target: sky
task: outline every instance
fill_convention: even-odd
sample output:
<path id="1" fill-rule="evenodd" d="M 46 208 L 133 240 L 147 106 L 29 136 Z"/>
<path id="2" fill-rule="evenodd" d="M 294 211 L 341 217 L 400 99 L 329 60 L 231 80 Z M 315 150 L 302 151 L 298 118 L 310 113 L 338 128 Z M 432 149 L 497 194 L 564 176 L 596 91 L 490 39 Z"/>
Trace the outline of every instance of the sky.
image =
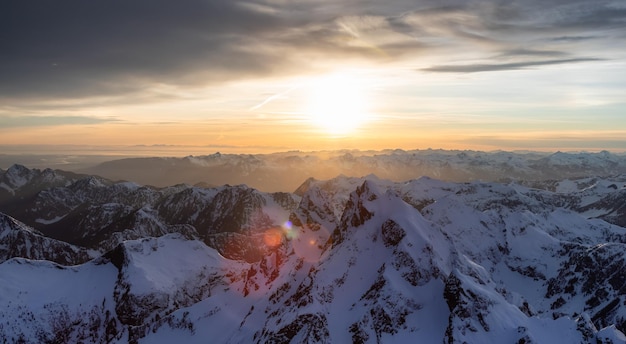
<path id="1" fill-rule="evenodd" d="M 216 152 L 259 153 L 294 150 L 360 149 L 364 150 L 441 148 L 448 149 L 565 151 L 626 151 L 626 0 L 515 0 L 509 1 L 331 0 L 201 0 L 175 1 L 153 0 L 62 1 L 0 0 L 0 150 L 14 154 L 77 151 L 90 153 L 195 154 Z"/>

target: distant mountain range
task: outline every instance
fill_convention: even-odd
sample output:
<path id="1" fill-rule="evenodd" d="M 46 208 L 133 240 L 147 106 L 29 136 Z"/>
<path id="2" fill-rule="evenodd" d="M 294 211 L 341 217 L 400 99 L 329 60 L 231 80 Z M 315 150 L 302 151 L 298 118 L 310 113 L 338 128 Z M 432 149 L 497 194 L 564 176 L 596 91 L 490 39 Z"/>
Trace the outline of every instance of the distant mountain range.
<path id="1" fill-rule="evenodd" d="M 109 161 L 79 171 L 87 174 L 100 176 L 113 180 L 126 180 L 141 184 L 162 187 L 183 183 L 193 185 L 199 183 L 203 186 L 230 185 L 244 184 L 262 191 L 278 191 L 291 192 L 307 178 L 328 179 L 341 175 L 354 176 L 376 175 L 381 178 L 397 181 L 403 181 L 426 176 L 448 181 L 464 182 L 476 180 L 489 181 L 526 180 L 558 180 L 591 176 L 608 176 L 626 173 L 626 155 L 618 155 L 607 152 L 593 153 L 526 153 L 429 150 L 404 151 L 399 150 L 372 152 L 350 151 L 315 152 L 292 152 L 254 155 L 222 154 L 218 153 L 204 156 L 189 156 L 182 158 L 132 158 Z"/>
<path id="2" fill-rule="evenodd" d="M 263 192 L 244 185 L 211 187 L 180 184 L 161 188 L 54 170 L 30 169 L 17 165 L 0 172 L 0 316 L 0 335 L 6 342 L 165 343 L 303 343 L 389 343 L 626 343 L 626 196 L 626 174 L 620 174 L 623 158 L 609 154 L 557 154 L 525 160 L 512 153 L 483 153 L 435 152 L 459 175 L 469 176 L 469 171 L 492 171 L 493 181 L 451 182 L 427 177 L 396 182 L 371 174 L 364 177 L 304 178 L 294 192 Z M 385 156 L 407 166 L 408 152 L 394 152 Z M 509 161 L 499 172 L 495 161 Z M 510 172 L 505 166 L 517 166 L 521 171 Z"/>

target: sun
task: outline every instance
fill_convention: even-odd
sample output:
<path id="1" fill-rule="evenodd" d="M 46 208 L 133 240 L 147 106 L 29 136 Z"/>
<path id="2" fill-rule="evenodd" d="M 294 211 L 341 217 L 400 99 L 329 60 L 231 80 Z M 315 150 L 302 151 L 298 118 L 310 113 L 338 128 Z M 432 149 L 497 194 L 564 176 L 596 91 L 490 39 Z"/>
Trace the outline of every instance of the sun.
<path id="1" fill-rule="evenodd" d="M 310 122 L 324 131 L 328 134 L 337 136 L 349 134 L 366 122 L 368 118 L 368 104 L 364 80 L 354 75 L 343 73 L 338 73 L 314 79 L 310 84 L 308 88 L 308 98 L 305 110 L 305 114 Z"/>

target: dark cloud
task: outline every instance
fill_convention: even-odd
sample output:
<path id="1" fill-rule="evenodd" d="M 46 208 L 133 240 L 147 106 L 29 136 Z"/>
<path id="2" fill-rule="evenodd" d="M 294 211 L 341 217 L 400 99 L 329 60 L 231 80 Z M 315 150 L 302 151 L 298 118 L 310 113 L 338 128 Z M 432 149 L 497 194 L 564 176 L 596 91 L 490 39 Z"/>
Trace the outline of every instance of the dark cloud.
<path id="1" fill-rule="evenodd" d="M 543 26 L 563 29 L 614 29 L 626 27 L 626 8 L 613 6 L 616 2 L 604 1 L 576 1 L 565 3 L 548 12 L 547 21 Z"/>
<path id="2" fill-rule="evenodd" d="M 598 38 L 599 37 L 593 36 L 562 36 L 558 37 L 553 37 L 547 38 L 548 41 L 561 42 L 575 42 L 591 40 Z"/>
<path id="3" fill-rule="evenodd" d="M 211 1 L 197 0 L 174 2 L 158 0 L 128 1 L 119 0 L 86 2 L 74 0 L 56 2 L 22 1 L 4 1 L 0 13 L 0 46 L 4 47 L 0 59 L 0 94 L 7 96 L 26 93 L 37 96 L 83 96 L 97 94 L 126 94 L 136 91 L 153 82 L 173 84 L 193 84 L 204 82 L 204 78 L 223 78 L 231 74 L 259 73 L 273 69 L 270 65 L 273 58 L 269 53 L 258 52 L 247 48 L 255 43 L 256 37 L 288 27 L 291 20 L 237 5 L 237 1 Z"/>
<path id="4" fill-rule="evenodd" d="M 0 100 L 78 98 L 114 95 L 129 96 L 143 94 L 153 83 L 189 87 L 235 79 L 308 71 L 313 61 L 348 58 L 386 61 L 426 55 L 441 47 L 470 46 L 489 57 L 498 52 L 510 56 L 572 57 L 568 59 L 465 66 L 434 66 L 429 71 L 461 72 L 516 69 L 544 65 L 590 61 L 575 50 L 563 51 L 550 45 L 566 42 L 574 44 L 580 41 L 601 40 L 611 30 L 626 27 L 626 9 L 613 6 L 610 1 L 600 0 L 575 1 L 555 0 L 544 1 L 422 0 L 356 1 L 304 0 L 295 2 L 272 0 L 195 0 L 177 1 L 155 0 L 67 0 L 61 1 L 3 0 L 0 5 Z M 364 29 L 357 38 L 338 24 L 343 17 L 381 17 L 386 26 Z M 542 47 L 529 46 L 543 38 Z M 382 37 L 397 35 L 389 42 Z M 352 44 L 359 40 L 369 44 Z"/>
<path id="5" fill-rule="evenodd" d="M 538 57 L 536 56 L 543 57 L 556 57 L 568 55 L 566 52 L 553 50 L 540 50 L 521 48 L 516 49 L 512 49 L 503 51 L 500 55 L 500 57 L 516 57 L 533 56 Z"/>
<path id="6" fill-rule="evenodd" d="M 596 58 L 573 58 L 571 59 L 548 60 L 540 61 L 532 61 L 508 63 L 492 64 L 480 64 L 458 65 L 440 65 L 422 69 L 422 71 L 452 73 L 472 73 L 479 72 L 500 71 L 526 69 L 532 67 L 551 65 L 596 61 L 601 60 Z"/>
<path id="7" fill-rule="evenodd" d="M 11 128 L 26 127 L 47 126 L 74 125 L 96 124 L 119 121 L 115 119 L 100 118 L 85 116 L 14 116 L 12 117 L 0 117 L 0 128 Z"/>

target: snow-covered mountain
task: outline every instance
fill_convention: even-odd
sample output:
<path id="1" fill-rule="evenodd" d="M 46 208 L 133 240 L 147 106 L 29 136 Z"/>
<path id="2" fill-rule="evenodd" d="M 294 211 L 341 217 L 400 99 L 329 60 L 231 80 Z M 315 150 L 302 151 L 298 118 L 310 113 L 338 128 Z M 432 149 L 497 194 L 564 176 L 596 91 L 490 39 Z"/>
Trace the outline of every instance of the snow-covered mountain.
<path id="1" fill-rule="evenodd" d="M 12 257 L 0 264 L 0 317 L 0 330 L 6 342 L 185 343 L 329 343 L 345 342 L 364 343 L 626 343 L 626 286 L 626 236 L 623 213 L 626 184 L 625 176 L 572 178 L 558 181 L 483 182 L 455 183 L 425 177 L 397 183 L 370 175 L 360 178 L 342 176 L 327 180 L 308 179 L 293 193 L 263 193 L 243 185 L 208 188 L 179 185 L 160 189 L 87 177 L 43 189 L 24 204 L 24 212 L 49 235 L 61 233 L 73 241 L 104 252 L 100 257 L 80 265 L 64 266 L 40 260 Z M 24 230 L 35 232 L 7 216 L 7 221 Z"/>
<path id="2" fill-rule="evenodd" d="M 236 266 L 242 263 L 227 260 L 200 242 L 187 240 L 177 233 L 157 239 L 153 238 L 125 242 L 101 257 L 81 265 L 67 267 L 44 261 L 37 261 L 15 258 L 0 264 L 0 275 L 2 280 L 0 298 L 5 306 L 0 316 L 0 331 L 5 342 L 49 343 L 89 343 L 134 342 L 143 331 L 143 324 L 158 324 L 160 318 L 175 309 L 188 306 L 211 296 L 212 284 L 218 285 L 228 264 Z"/>
<path id="3" fill-rule="evenodd" d="M 92 258 L 87 250 L 70 244 L 43 236 L 43 234 L 29 227 L 6 214 L 0 213 L 0 263 L 14 257 L 19 257 L 37 260 L 46 260 L 58 263 L 64 265 L 74 265 L 86 262 Z"/>
<path id="4" fill-rule="evenodd" d="M 128 182 L 114 182 L 95 176 L 76 176 L 57 183 L 28 182 L 28 178 L 23 178 L 24 182 L 0 199 L 0 209 L 50 237 L 73 244 L 104 252 L 113 248 L 122 241 L 172 233 L 178 233 L 204 241 L 227 257 L 237 259 L 241 258 L 251 261 L 259 260 L 264 253 L 259 244 L 264 230 L 281 225 L 288 220 L 290 212 L 298 205 L 300 197 L 289 193 L 263 193 L 244 185 L 209 188 L 194 187 L 182 184 L 161 189 Z M 16 165 L 0 176 L 7 176 L 17 169 L 25 175 L 39 175 L 49 171 L 30 170 L 22 166 Z"/>

